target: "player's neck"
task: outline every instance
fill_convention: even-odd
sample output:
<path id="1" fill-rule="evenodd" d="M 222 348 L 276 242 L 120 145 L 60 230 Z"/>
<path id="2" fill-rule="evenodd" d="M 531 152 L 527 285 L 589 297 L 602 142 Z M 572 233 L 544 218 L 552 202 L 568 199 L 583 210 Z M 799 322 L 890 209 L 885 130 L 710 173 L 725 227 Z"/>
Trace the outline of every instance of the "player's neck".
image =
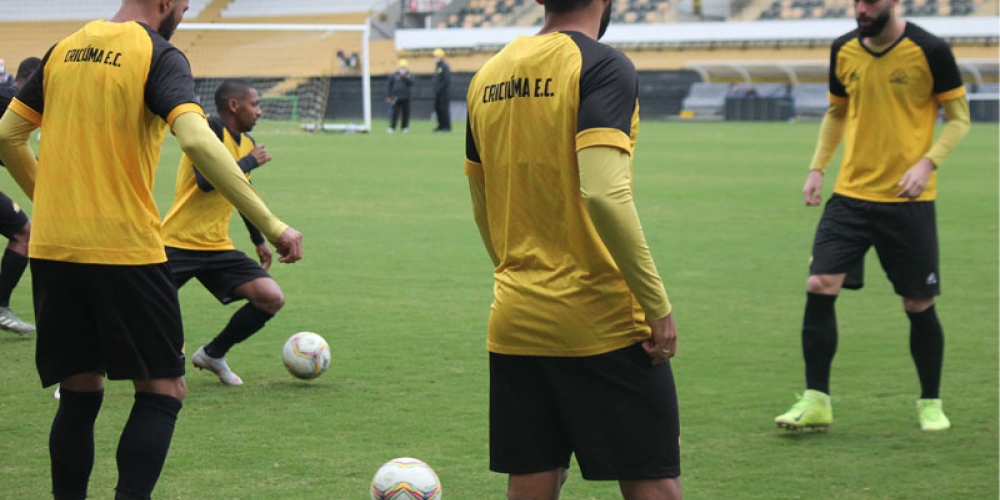
<path id="1" fill-rule="evenodd" d="M 159 19 L 150 8 L 147 8 L 146 4 L 138 2 L 124 2 L 114 17 L 110 19 L 111 22 L 120 23 L 133 21 L 142 23 L 147 25 L 155 30 L 158 28 L 160 21 Z"/>
<path id="2" fill-rule="evenodd" d="M 229 132 L 231 136 L 235 138 L 239 138 L 242 133 L 235 118 L 231 116 L 221 116 L 223 123 L 225 127 Z"/>
<path id="3" fill-rule="evenodd" d="M 541 35 L 557 32 L 579 32 L 595 40 L 598 38 L 599 24 L 599 17 L 595 20 L 593 14 L 590 10 L 585 8 L 570 12 L 562 13 L 554 13 L 550 12 L 545 14 L 544 22 L 541 30 L 536 34 Z M 594 5 L 601 2 L 594 1 Z"/>
<path id="4" fill-rule="evenodd" d="M 905 29 L 906 21 L 896 18 L 891 21 L 878 35 L 864 38 L 864 42 L 866 46 L 875 51 L 881 51 L 891 46 L 902 36 Z"/>

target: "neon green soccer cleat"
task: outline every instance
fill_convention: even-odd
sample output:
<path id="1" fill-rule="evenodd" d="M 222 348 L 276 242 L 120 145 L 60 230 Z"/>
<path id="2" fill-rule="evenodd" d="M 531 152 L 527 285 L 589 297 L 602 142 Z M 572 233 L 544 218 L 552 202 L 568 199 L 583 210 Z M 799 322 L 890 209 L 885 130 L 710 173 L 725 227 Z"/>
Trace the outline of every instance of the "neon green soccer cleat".
<path id="1" fill-rule="evenodd" d="M 942 412 L 942 403 L 941 399 L 918 399 L 917 404 L 920 426 L 922 431 L 932 431 L 945 430 L 950 428 L 950 422 L 946 415 Z"/>
<path id="2" fill-rule="evenodd" d="M 775 418 L 775 423 L 781 428 L 796 431 L 805 428 L 810 428 L 820 430 L 825 430 L 829 427 L 833 420 L 832 410 L 829 395 L 815 390 L 806 390 L 804 394 L 798 397 L 798 401 L 785 413 Z"/>

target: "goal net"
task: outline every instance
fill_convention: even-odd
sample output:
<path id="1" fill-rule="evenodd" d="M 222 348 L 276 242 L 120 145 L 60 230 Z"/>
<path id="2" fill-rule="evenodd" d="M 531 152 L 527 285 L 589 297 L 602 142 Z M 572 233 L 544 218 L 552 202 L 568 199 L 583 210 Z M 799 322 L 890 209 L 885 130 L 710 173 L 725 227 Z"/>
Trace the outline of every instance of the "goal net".
<path id="1" fill-rule="evenodd" d="M 214 94 L 220 83 L 229 77 L 249 80 L 261 95 L 262 121 L 284 122 L 310 130 L 336 130 L 366 132 L 371 130 L 371 103 L 369 48 L 370 26 L 347 24 L 316 25 L 251 23 L 182 23 L 171 42 L 188 56 L 196 83 L 196 91 L 207 113 L 216 114 Z M 338 92 L 331 96 L 331 84 L 333 77 L 359 81 L 357 92 Z"/>

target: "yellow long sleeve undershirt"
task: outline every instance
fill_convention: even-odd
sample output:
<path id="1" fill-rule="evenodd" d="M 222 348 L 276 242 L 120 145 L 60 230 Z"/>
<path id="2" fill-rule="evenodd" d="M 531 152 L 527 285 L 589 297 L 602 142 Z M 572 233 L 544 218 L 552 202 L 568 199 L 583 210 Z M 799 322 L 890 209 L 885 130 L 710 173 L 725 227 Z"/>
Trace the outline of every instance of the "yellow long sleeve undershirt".
<path id="1" fill-rule="evenodd" d="M 30 134 L 38 126 L 14 112 L 4 113 L 0 123 L 0 158 L 7 167 L 10 174 L 15 181 L 30 199 L 33 199 L 37 166 L 37 161 L 29 143 Z"/>
<path id="2" fill-rule="evenodd" d="M 831 103 L 827 111 L 822 120 L 819 133 L 819 137 L 810 166 L 810 170 L 818 170 L 822 173 L 838 148 L 843 136 L 846 124 L 846 120 L 847 106 Z"/>
<path id="3" fill-rule="evenodd" d="M 649 320 L 656 320 L 668 316 L 672 308 L 648 247 L 634 202 L 631 187 L 631 157 L 620 149 L 602 146 L 586 148 L 578 152 L 581 192 L 589 215 L 597 231 L 619 268 L 624 279 L 644 310 Z"/>
<path id="4" fill-rule="evenodd" d="M 941 105 L 945 113 L 946 122 L 938 138 L 931 148 L 924 156 L 932 162 L 936 167 L 941 165 L 947 157 L 962 140 L 970 129 L 970 111 L 967 99 L 963 96 L 955 99 L 944 101 Z"/>

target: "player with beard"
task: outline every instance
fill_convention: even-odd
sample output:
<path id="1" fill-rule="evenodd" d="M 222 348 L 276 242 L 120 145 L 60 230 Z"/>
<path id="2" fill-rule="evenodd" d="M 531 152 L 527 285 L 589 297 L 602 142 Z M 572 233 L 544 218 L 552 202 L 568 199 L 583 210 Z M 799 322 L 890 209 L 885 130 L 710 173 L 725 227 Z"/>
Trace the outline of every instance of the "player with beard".
<path id="1" fill-rule="evenodd" d="M 490 469 L 508 475 L 507 499 L 556 500 L 559 496 L 573 455 L 585 480 L 615 480 L 626 500 L 681 500 L 678 408 L 670 360 L 675 355 L 677 335 L 671 307 L 641 227 L 631 191 L 632 155 L 638 128 L 638 79 L 633 65 L 624 54 L 598 42 L 610 19 L 612 0 L 538 0 L 545 8 L 545 22 L 537 36 L 519 37 L 486 63 L 475 75 L 469 88 L 465 172 L 469 180 L 475 220 L 494 269 L 494 297 L 489 320 L 487 344 L 490 361 Z"/>
<path id="2" fill-rule="evenodd" d="M 179 288 L 192 278 L 196 278 L 224 305 L 243 298 L 249 302 L 239 309 L 216 337 L 193 354 L 192 363 L 196 368 L 212 370 L 224 385 L 242 385 L 242 379 L 231 371 L 225 359 L 227 352 L 236 344 L 245 340 L 261 329 L 284 306 L 284 296 L 278 284 L 267 272 L 272 260 L 272 253 L 260 231 L 244 218 L 259 259 L 260 264 L 235 248 L 229 233 L 233 205 L 207 181 L 187 155 L 183 155 L 177 173 L 174 202 L 164 218 L 162 233 L 173 278 Z M 246 80 L 224 80 L 215 93 L 215 100 L 218 116 L 209 117 L 209 125 L 249 179 L 251 171 L 269 162 L 272 158 L 263 145 L 259 145 L 248 135 L 261 115 L 259 92 Z"/>
<path id="3" fill-rule="evenodd" d="M 185 392 L 183 330 L 177 293 L 167 262 L 152 187 L 166 130 L 172 130 L 184 152 L 198 164 L 202 174 L 272 241 L 286 263 L 301 259 L 301 234 L 276 218 L 265 206 L 231 156 L 209 128 L 198 100 L 187 58 L 168 41 L 188 7 L 188 0 L 124 0 L 114 18 L 90 22 L 53 46 L 0 120 L 0 157 L 15 180 L 34 203 L 29 253 L 37 327 L 35 363 L 44 388 L 59 382 L 62 396 L 48 436 L 53 494 L 56 499 L 84 499 L 95 460 L 94 427 L 103 401 L 105 378 L 132 381 L 135 394 L 131 412 L 120 435 L 116 456 L 118 478 L 116 500 L 149 499 L 164 466 Z M 45 123 L 37 162 L 28 142 L 31 131 Z M 29 496 L 42 499 L 41 491 Z"/>
<path id="4" fill-rule="evenodd" d="M 835 40 L 831 49 L 829 87 L 831 104 L 821 126 L 818 142 L 802 193 L 807 207 L 820 205 L 824 170 L 842 140 L 846 136 L 844 152 L 832 197 L 827 202 L 815 234 L 801 337 L 807 390 L 790 410 L 774 419 L 779 427 L 792 430 L 829 427 L 833 420 L 830 393 L 830 374 L 838 336 L 834 303 L 842 288 L 859 289 L 863 284 L 864 254 L 873 246 L 910 321 L 909 344 L 921 388 L 916 404 L 920 429 L 929 431 L 949 429 L 951 423 L 943 412 L 939 391 L 942 370 L 944 335 L 934 307 L 934 297 L 940 294 L 940 273 L 935 208 L 938 168 L 967 133 L 970 122 L 964 86 L 952 52 L 946 42 L 915 25 L 896 17 L 897 0 L 856 0 L 857 29 Z M 934 135 L 939 106 L 944 109 L 946 124 L 935 142 Z"/>

